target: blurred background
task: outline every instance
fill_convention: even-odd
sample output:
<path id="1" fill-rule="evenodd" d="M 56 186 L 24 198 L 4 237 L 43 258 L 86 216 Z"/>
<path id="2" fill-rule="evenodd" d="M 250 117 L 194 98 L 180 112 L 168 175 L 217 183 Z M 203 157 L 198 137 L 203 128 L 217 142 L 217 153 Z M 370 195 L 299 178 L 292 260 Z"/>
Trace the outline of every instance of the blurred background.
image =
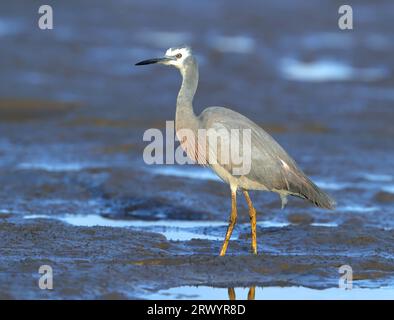
<path id="1" fill-rule="evenodd" d="M 301 0 L 245 1 L 165 1 L 97 0 L 93 1 L 46 1 L 54 10 L 54 30 L 39 30 L 38 25 L 40 1 L 1 1 L 0 8 L 0 211 L 3 215 L 30 216 L 94 215 L 115 220 L 145 221 L 196 220 L 226 223 L 230 206 L 228 188 L 206 169 L 195 166 L 146 166 L 141 157 L 147 143 L 142 141 L 144 130 L 151 128 L 164 129 L 166 120 L 174 120 L 176 98 L 181 79 L 177 71 L 162 66 L 134 67 L 134 62 L 163 55 L 167 48 L 183 44 L 191 45 L 200 65 L 200 83 L 194 103 L 196 114 L 211 105 L 227 106 L 247 116 L 272 134 L 314 181 L 338 201 L 338 209 L 332 212 L 322 212 L 297 199 L 290 199 L 288 207 L 281 212 L 279 198 L 273 194 L 252 193 L 259 220 L 272 225 L 293 224 L 337 226 L 347 224 L 391 229 L 394 225 L 394 140 L 394 24 L 394 2 L 390 0 L 346 2 L 353 7 L 354 30 L 341 31 L 338 26 L 340 1 L 329 0 L 311 1 Z M 192 232 L 221 237 L 224 231 L 205 227 Z M 247 214 L 241 214 L 240 222 L 248 222 Z M 240 206 L 246 211 L 246 204 L 240 201 Z"/>

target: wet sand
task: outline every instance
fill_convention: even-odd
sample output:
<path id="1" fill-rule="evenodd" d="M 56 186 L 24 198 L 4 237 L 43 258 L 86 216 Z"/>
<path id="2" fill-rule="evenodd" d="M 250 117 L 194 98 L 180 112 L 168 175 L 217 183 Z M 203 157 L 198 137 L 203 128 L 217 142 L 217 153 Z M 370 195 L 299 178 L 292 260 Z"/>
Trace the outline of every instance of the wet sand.
<path id="1" fill-rule="evenodd" d="M 30 24 L 38 9 L 32 4 L 7 3 L 0 14 L 0 38 L 2 45 L 0 64 L 0 209 L 0 298 L 146 299 L 165 296 L 208 294 L 207 288 L 237 288 L 237 298 L 247 297 L 240 287 L 256 287 L 256 298 L 265 297 L 260 288 L 283 290 L 283 297 L 301 297 L 290 288 L 338 289 L 339 266 L 350 265 L 353 269 L 353 288 L 369 288 L 368 295 L 391 297 L 394 284 L 394 210 L 394 126 L 394 74 L 392 21 L 393 1 L 383 1 L 377 6 L 365 2 L 353 6 L 358 15 L 357 28 L 350 33 L 337 30 L 337 3 L 322 0 L 319 4 L 270 1 L 244 6 L 235 1 L 184 4 L 153 1 L 152 6 L 123 1 L 112 4 L 98 0 L 95 11 L 77 1 L 56 4 L 56 26 L 53 31 L 44 33 Z M 180 79 L 174 70 L 163 68 L 138 69 L 131 66 L 137 61 L 161 54 L 166 48 L 186 42 L 192 45 L 200 63 L 200 83 L 195 103 L 197 113 L 209 105 L 226 105 L 248 116 L 274 136 L 315 182 L 338 201 L 337 210 L 330 212 L 318 209 L 293 197 L 284 211 L 277 195 L 251 192 L 258 214 L 258 257 L 249 253 L 249 229 L 246 203 L 239 198 L 239 220 L 226 257 L 217 257 L 224 236 L 230 208 L 229 189 L 207 169 L 190 166 L 147 166 L 142 159 L 144 131 L 149 128 L 165 129 L 165 121 L 174 118 L 176 96 Z M 38 289 L 38 268 L 45 264 L 52 265 L 54 273 L 54 291 Z M 209 297 L 223 297 L 223 291 L 212 290 Z M 334 298 L 339 291 L 327 291 Z M 189 9 L 196 13 L 188 17 Z"/>

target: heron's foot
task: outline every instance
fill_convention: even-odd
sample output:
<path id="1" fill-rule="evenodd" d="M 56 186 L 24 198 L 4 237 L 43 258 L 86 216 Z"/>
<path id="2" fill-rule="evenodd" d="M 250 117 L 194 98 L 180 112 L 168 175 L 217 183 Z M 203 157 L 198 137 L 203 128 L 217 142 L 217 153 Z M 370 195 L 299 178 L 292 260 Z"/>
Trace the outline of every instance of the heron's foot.
<path id="1" fill-rule="evenodd" d="M 228 244 L 229 243 L 223 243 L 221 250 L 219 254 L 219 256 L 224 256 L 226 253 L 227 248 Z"/>
<path id="2" fill-rule="evenodd" d="M 257 247 L 256 246 L 252 244 L 251 248 L 251 252 L 255 255 L 259 254 L 257 252 Z"/>
<path id="3" fill-rule="evenodd" d="M 219 254 L 219 256 L 224 256 L 226 252 L 227 248 L 224 248 L 224 245 L 223 245 Z"/>

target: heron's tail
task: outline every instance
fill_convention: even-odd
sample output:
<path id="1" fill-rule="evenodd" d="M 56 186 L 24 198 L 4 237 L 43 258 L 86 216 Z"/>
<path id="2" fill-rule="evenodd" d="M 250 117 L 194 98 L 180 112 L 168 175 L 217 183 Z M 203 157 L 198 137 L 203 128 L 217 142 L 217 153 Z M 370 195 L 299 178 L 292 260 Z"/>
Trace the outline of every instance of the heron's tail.
<path id="1" fill-rule="evenodd" d="M 300 197 L 308 200 L 312 203 L 318 207 L 332 210 L 335 209 L 336 204 L 335 200 L 323 191 L 306 176 L 307 175 L 302 174 L 302 183 L 298 183 L 295 185 L 290 185 L 290 189 L 293 191 L 292 195 Z"/>

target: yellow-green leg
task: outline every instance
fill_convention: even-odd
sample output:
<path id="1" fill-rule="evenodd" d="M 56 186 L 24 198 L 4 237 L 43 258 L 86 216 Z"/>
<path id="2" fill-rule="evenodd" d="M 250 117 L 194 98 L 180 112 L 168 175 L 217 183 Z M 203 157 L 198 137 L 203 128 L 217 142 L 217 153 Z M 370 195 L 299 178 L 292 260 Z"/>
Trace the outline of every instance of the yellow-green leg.
<path id="1" fill-rule="evenodd" d="M 253 253 L 256 254 L 257 254 L 257 245 L 256 226 L 256 211 L 255 209 L 248 193 L 245 189 L 243 192 L 249 208 L 249 214 L 251 226 L 251 235 L 252 239 L 251 248 Z"/>
<path id="2" fill-rule="evenodd" d="M 236 198 L 236 190 L 231 190 L 232 207 L 231 212 L 229 224 L 226 234 L 225 239 L 220 252 L 220 256 L 224 256 L 226 252 L 231 235 L 237 219 L 237 215 Z"/>
<path id="3" fill-rule="evenodd" d="M 228 292 L 229 300 L 236 300 L 236 297 L 234 288 L 228 288 Z"/>
<path id="4" fill-rule="evenodd" d="M 250 288 L 248 294 L 248 300 L 255 300 L 255 286 L 251 287 Z"/>

